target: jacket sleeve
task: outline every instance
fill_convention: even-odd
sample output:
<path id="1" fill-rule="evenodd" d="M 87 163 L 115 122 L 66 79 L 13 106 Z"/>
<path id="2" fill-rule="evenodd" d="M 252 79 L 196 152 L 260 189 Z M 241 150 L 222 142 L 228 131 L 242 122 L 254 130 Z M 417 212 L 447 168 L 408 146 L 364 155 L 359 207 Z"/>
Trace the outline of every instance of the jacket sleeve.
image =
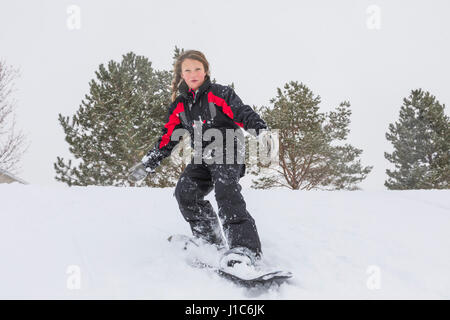
<path id="1" fill-rule="evenodd" d="M 180 141 L 178 133 L 173 140 L 173 134 L 175 130 L 183 128 L 179 116 L 180 112 L 184 111 L 183 104 L 179 102 L 177 105 L 173 104 L 169 107 L 168 113 L 165 120 L 165 124 L 163 128 L 160 136 L 151 150 L 143 157 L 142 162 L 145 166 L 154 169 L 159 166 L 159 165 L 162 160 L 170 155 L 172 151 L 179 142 Z"/>
<path id="2" fill-rule="evenodd" d="M 240 126 L 244 128 L 244 130 L 253 129 L 259 134 L 259 130 L 263 129 L 267 129 L 267 125 L 255 111 L 249 105 L 245 105 L 240 98 L 231 87 L 228 86 L 224 93 L 225 97 L 224 96 L 225 101 L 231 109 L 232 113 L 233 120 Z"/>

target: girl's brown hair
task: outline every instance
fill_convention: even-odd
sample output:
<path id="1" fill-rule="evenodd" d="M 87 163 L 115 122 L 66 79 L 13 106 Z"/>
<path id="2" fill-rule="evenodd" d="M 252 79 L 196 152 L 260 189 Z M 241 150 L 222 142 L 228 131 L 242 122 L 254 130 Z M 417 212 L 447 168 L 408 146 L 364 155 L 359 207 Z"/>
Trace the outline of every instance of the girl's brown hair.
<path id="1" fill-rule="evenodd" d="M 171 95 L 172 103 L 176 99 L 178 91 L 179 86 L 183 80 L 181 77 L 182 70 L 181 69 L 183 61 L 187 59 L 197 60 L 203 64 L 204 70 L 206 74 L 205 79 L 210 76 L 209 64 L 205 56 L 202 52 L 195 50 L 188 50 L 179 55 L 174 64 L 174 77 L 172 81 L 172 97 Z"/>

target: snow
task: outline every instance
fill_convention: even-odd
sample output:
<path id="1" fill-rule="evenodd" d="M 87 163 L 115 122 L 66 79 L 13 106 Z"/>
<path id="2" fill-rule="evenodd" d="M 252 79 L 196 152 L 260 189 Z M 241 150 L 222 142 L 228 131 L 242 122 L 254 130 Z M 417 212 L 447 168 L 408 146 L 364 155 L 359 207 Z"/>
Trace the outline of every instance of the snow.
<path id="1" fill-rule="evenodd" d="M 340 192 L 242 189 L 248 209 L 256 221 L 266 262 L 270 266 L 293 272 L 294 276 L 291 282 L 265 292 L 241 288 L 211 272 L 188 266 L 179 251 L 166 240 L 171 234 L 189 234 L 188 224 L 182 219 L 172 189 L 100 187 L 50 187 L 3 183 L 0 187 L 0 298 L 55 299 L 340 299 L 450 299 L 450 198 L 447 190 L 387 191 L 344 191 Z M 213 191 L 207 198 L 216 206 Z"/>

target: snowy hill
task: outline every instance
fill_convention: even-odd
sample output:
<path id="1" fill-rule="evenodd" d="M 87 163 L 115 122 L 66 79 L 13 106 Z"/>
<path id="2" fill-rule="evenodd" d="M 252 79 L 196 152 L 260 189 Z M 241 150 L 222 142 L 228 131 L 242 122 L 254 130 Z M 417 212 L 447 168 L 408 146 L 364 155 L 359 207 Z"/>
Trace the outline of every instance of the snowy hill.
<path id="1" fill-rule="evenodd" d="M 171 189 L 95 187 L 48 187 L 13 184 L 0 186 L 0 298 L 117 299 L 296 299 L 335 298 L 390 299 L 401 298 L 450 299 L 450 199 L 448 191 L 306 192 L 285 190 L 266 191 L 243 189 L 248 209 L 255 219 L 261 238 L 265 260 L 293 272 L 295 277 L 291 283 L 265 293 L 256 293 L 236 286 L 212 273 L 187 266 L 182 258 L 166 240 L 169 235 L 176 233 L 189 234 L 188 224 L 183 220 Z M 207 198 L 217 207 L 212 192 Z"/>

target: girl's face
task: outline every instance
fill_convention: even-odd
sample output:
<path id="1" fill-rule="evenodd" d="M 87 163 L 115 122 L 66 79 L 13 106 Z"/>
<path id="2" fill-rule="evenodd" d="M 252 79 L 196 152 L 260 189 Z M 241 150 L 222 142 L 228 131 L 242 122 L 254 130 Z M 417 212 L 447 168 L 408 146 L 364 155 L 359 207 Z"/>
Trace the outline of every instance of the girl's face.
<path id="1" fill-rule="evenodd" d="M 204 69 L 203 64 L 199 61 L 191 59 L 185 59 L 182 64 L 181 71 L 181 76 L 189 87 L 191 89 L 196 90 L 203 84 L 205 77 L 206 73 Z"/>

